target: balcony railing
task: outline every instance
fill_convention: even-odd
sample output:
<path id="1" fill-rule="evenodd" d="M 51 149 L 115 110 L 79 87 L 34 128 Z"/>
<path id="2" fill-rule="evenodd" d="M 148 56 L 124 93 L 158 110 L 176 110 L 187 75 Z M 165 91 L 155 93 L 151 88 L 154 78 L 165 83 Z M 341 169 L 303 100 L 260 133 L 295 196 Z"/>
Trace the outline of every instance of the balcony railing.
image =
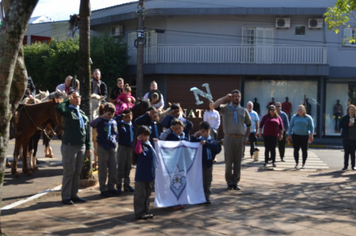
<path id="1" fill-rule="evenodd" d="M 212 45 L 156 45 L 158 46 L 145 47 L 144 56 L 144 64 L 169 63 L 254 63 L 277 64 L 327 64 L 327 47 L 324 45 L 314 46 L 298 46 L 284 45 L 262 46 Z M 135 65 L 137 61 L 137 53 L 136 48 L 129 48 L 129 56 L 131 57 L 128 64 Z"/>

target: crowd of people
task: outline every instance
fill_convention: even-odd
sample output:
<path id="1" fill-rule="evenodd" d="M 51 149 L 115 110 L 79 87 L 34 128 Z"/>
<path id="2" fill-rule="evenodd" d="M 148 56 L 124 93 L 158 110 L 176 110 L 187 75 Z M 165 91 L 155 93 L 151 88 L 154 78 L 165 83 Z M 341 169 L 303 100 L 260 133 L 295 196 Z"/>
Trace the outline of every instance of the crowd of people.
<path id="1" fill-rule="evenodd" d="M 240 105 L 242 93 L 236 89 L 230 93 L 214 101 L 209 102 L 198 131 L 191 135 L 193 123 L 187 119 L 183 117 L 181 108 L 179 104 L 171 104 L 169 113 L 160 119 L 160 113 L 164 110 L 165 104 L 163 96 L 159 91 L 156 81 L 152 81 L 150 85 L 150 91 L 143 96 L 151 101 L 151 107 L 142 115 L 133 120 L 131 109 L 136 100 L 131 94 L 131 88 L 122 78 L 118 78 L 116 87 L 111 91 L 109 102 L 105 103 L 104 114 L 95 119 L 91 123 L 80 107 L 79 80 L 76 84 L 76 89 L 70 88 L 73 84 L 73 78 L 68 76 L 63 84 L 56 88 L 69 94 L 69 98 L 57 107 L 58 112 L 64 117 L 65 127 L 61 150 L 63 158 L 63 175 L 62 204 L 72 204 L 86 201 L 77 195 L 78 191 L 79 175 L 82 168 L 85 155 L 89 155 L 91 151 L 88 134 L 89 126 L 97 129 L 98 172 L 101 197 L 117 196 L 123 191 L 134 192 L 134 206 L 135 216 L 139 219 L 147 219 L 153 217 L 149 209 L 149 197 L 154 188 L 156 152 L 154 148 L 156 140 L 200 142 L 203 146 L 202 163 L 203 182 L 206 204 L 210 204 L 212 169 L 217 154 L 222 150 L 218 141 L 218 130 L 222 121 L 224 136 L 223 140 L 225 167 L 225 178 L 228 190 L 240 190 L 241 164 L 247 140 L 250 144 L 250 154 L 253 158 L 256 151 L 257 136 L 264 141 L 265 150 L 264 167 L 272 160 L 272 166 L 276 168 L 276 147 L 278 146 L 281 161 L 284 162 L 286 141 L 293 141 L 295 168 L 299 170 L 299 150 L 302 149 L 302 170 L 306 166 L 308 144 L 313 142 L 314 125 L 311 116 L 307 114 L 305 106 L 300 105 L 296 114 L 290 117 L 282 110 L 280 102 L 275 102 L 268 106 L 268 112 L 260 119 L 258 114 L 253 109 L 253 102 L 247 102 L 246 109 Z M 347 170 L 349 154 L 351 156 L 351 166 L 355 171 L 355 151 L 356 129 L 354 125 L 356 106 L 350 105 L 347 109 L 347 114 L 341 119 L 340 124 L 345 152 L 345 161 L 343 170 Z M 92 77 L 92 92 L 100 95 L 107 96 L 107 86 L 101 79 L 101 73 L 99 69 L 94 69 Z M 130 179 L 131 164 L 136 164 L 135 189 Z M 176 210 L 184 206 L 174 206 Z"/>

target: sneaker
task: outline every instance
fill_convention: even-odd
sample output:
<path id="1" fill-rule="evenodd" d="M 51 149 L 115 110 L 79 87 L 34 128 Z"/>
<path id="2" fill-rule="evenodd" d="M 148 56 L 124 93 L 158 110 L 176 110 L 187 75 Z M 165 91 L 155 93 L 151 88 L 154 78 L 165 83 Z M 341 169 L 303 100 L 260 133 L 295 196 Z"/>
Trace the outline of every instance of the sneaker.
<path id="1" fill-rule="evenodd" d="M 62 200 L 62 204 L 67 205 L 74 205 L 74 202 L 70 199 L 64 199 L 66 200 Z"/>
<path id="2" fill-rule="evenodd" d="M 265 164 L 262 166 L 266 167 L 267 165 L 267 163 L 263 163 Z"/>
<path id="3" fill-rule="evenodd" d="M 86 202 L 86 199 L 77 197 L 73 198 L 70 199 L 75 203 L 82 203 Z"/>
<path id="4" fill-rule="evenodd" d="M 124 191 L 129 192 L 134 192 L 134 189 L 130 186 L 126 186 L 128 187 L 124 187 Z"/>
<path id="5" fill-rule="evenodd" d="M 301 169 L 305 169 L 305 165 L 302 165 Z"/>
<path id="6" fill-rule="evenodd" d="M 150 219 L 154 218 L 154 215 L 150 213 L 146 214 L 146 216 L 149 220 Z"/>
<path id="7" fill-rule="evenodd" d="M 281 157 L 281 162 L 285 162 L 286 161 L 282 158 Z"/>
<path id="8" fill-rule="evenodd" d="M 276 167 L 276 164 L 274 163 L 271 165 L 274 167 Z"/>
<path id="9" fill-rule="evenodd" d="M 352 167 L 352 170 L 356 171 L 356 167 Z"/>
<path id="10" fill-rule="evenodd" d="M 241 187 L 239 185 L 235 184 L 233 187 L 234 190 L 241 190 Z"/>
<path id="11" fill-rule="evenodd" d="M 299 166 L 297 165 L 296 164 L 295 169 L 299 169 Z"/>
<path id="12" fill-rule="evenodd" d="M 227 188 L 227 190 L 232 190 L 233 189 L 233 185 L 228 185 Z"/>
<path id="13" fill-rule="evenodd" d="M 100 196 L 105 197 L 112 197 L 113 195 L 108 191 L 104 191 L 102 192 L 101 192 Z"/>
<path id="14" fill-rule="evenodd" d="M 211 202 L 212 201 L 208 200 L 203 204 L 211 204 Z"/>

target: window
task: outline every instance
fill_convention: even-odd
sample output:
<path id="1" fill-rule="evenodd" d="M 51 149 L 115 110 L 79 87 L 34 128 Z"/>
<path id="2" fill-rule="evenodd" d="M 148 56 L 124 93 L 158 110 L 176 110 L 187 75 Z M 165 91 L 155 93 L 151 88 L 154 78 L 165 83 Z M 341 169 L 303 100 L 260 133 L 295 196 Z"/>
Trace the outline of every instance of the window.
<path id="1" fill-rule="evenodd" d="M 343 29 L 343 45 L 346 46 L 352 46 L 356 45 L 355 43 L 356 35 L 356 28 L 348 28 L 348 27 Z"/>
<path id="2" fill-rule="evenodd" d="M 305 28 L 307 27 L 303 26 L 295 26 L 295 35 L 305 35 Z"/>

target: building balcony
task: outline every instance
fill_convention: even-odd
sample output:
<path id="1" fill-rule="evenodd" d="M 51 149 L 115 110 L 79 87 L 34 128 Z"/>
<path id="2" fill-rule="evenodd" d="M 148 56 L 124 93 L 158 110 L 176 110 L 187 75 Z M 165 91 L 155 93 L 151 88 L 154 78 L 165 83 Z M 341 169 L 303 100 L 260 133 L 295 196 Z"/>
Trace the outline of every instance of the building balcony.
<path id="1" fill-rule="evenodd" d="M 207 64 L 212 63 L 217 64 L 221 63 L 256 64 L 267 64 L 312 65 L 327 65 L 327 47 L 324 45 L 293 45 L 252 46 L 236 45 L 169 45 L 159 44 L 144 48 L 144 64 L 162 64 L 166 63 L 173 64 L 177 63 L 192 64 L 196 64 L 200 63 Z M 129 61 L 129 65 L 137 65 L 137 48 L 129 48 L 128 53 L 130 57 Z"/>

